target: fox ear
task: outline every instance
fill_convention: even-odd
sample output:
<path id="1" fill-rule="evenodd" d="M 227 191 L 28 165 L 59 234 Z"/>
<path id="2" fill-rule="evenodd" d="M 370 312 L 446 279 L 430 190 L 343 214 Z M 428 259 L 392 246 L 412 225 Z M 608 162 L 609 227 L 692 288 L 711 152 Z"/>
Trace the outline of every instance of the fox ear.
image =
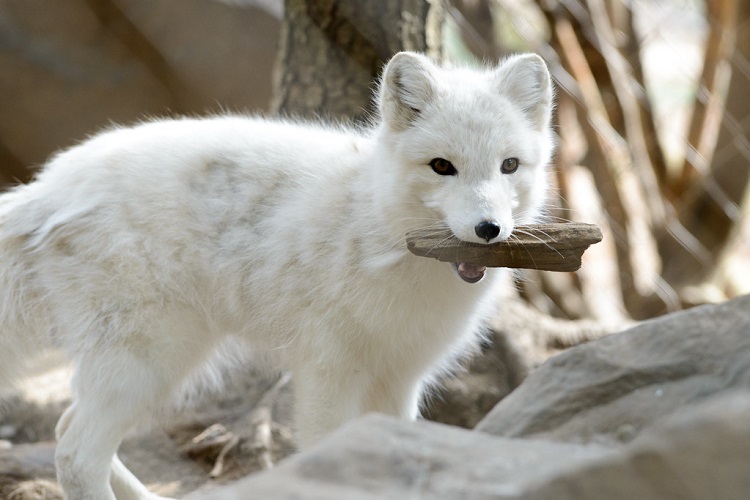
<path id="1" fill-rule="evenodd" d="M 535 54 L 527 54 L 510 57 L 494 72 L 499 91 L 521 107 L 531 120 L 536 130 L 542 130 L 550 125 L 552 106 L 552 88 L 550 75 L 545 62 L 541 57 Z"/>
<path id="2" fill-rule="evenodd" d="M 427 57 L 411 52 L 400 52 L 391 59 L 384 70 L 379 93 L 379 108 L 384 121 L 397 131 L 406 129 L 414 122 L 421 112 L 435 97 L 437 85 L 433 74 L 434 65 Z"/>

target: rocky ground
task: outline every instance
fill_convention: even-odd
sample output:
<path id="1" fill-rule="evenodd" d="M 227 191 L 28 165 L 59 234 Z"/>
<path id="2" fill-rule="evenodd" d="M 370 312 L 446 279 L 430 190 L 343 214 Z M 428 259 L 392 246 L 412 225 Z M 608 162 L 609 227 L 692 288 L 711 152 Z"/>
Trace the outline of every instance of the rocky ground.
<path id="1" fill-rule="evenodd" d="M 381 416 L 368 416 L 354 422 L 313 448 L 282 461 L 294 451 L 290 413 L 292 381 L 286 375 L 241 374 L 222 391 L 168 420 L 166 426 L 135 432 L 121 447 L 122 460 L 157 493 L 194 499 L 297 498 L 593 498 L 750 498 L 750 354 L 750 296 L 719 305 L 700 307 L 636 325 L 631 329 L 561 351 L 568 345 L 601 335 L 601 324 L 564 322 L 536 316 L 519 303 L 505 307 L 505 315 L 494 323 L 492 340 L 472 363 L 431 399 L 428 417 L 452 425 L 430 422 L 407 423 Z M 5 406 L 0 428 L 0 498 L 26 499 L 61 498 L 54 482 L 52 428 L 67 399 L 58 381 L 65 378 L 65 368 L 38 375 L 33 389 Z"/>

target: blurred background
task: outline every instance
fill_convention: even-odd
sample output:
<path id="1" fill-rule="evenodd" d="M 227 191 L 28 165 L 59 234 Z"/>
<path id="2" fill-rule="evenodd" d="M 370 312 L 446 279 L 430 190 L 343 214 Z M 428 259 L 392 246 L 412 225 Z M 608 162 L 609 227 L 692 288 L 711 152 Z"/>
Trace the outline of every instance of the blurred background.
<path id="1" fill-rule="evenodd" d="M 323 0 L 0 0 L 0 187 L 28 181 L 50 155 L 113 123 L 130 123 L 150 117 L 224 112 L 285 113 L 358 121 L 367 115 L 373 83 L 384 62 L 398 49 L 422 50 L 449 63 L 476 64 L 495 61 L 512 52 L 536 51 L 547 60 L 556 82 L 558 151 L 551 171 L 555 186 L 550 212 L 559 220 L 594 222 L 602 227 L 606 240 L 590 249 L 579 273 L 525 273 L 518 291 L 533 307 L 555 317 L 613 322 L 642 319 L 702 303 L 720 301 L 750 291 L 750 226 L 748 189 L 750 149 L 750 5 L 738 0 Z"/>

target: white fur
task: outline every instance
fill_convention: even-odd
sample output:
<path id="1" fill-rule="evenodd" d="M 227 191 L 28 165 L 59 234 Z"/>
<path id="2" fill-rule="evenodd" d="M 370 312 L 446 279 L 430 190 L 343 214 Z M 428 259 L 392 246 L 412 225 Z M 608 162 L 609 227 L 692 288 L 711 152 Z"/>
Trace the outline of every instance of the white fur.
<path id="1" fill-rule="evenodd" d="M 464 283 L 449 264 L 409 254 L 403 237 L 408 230 L 448 226 L 462 240 L 484 242 L 473 229 L 481 220 L 497 220 L 506 238 L 515 224 L 532 222 L 539 216 L 546 191 L 545 168 L 552 150 L 550 127 L 551 89 L 546 66 L 537 56 L 517 56 L 489 70 L 444 69 L 417 54 L 401 53 L 388 64 L 378 94 L 381 119 L 372 128 L 357 130 L 236 116 L 154 121 L 133 127 L 112 129 L 54 157 L 34 182 L 0 196 L 0 385 L 16 378 L 26 357 L 49 342 L 66 350 L 76 364 L 75 401 L 58 423 L 57 477 L 70 499 L 147 498 L 151 496 L 114 456 L 124 432 L 150 414 L 213 354 L 225 338 L 242 338 L 251 349 L 273 353 L 295 378 L 297 431 L 303 445 L 311 443 L 349 419 L 371 410 L 415 419 L 424 383 L 468 349 L 498 281 L 499 271 L 490 269 L 478 284 Z M 438 156 L 453 162 L 459 175 L 439 176 L 427 164 Z M 519 157 L 521 165 L 515 174 L 502 174 L 499 165 L 508 157 Z"/>

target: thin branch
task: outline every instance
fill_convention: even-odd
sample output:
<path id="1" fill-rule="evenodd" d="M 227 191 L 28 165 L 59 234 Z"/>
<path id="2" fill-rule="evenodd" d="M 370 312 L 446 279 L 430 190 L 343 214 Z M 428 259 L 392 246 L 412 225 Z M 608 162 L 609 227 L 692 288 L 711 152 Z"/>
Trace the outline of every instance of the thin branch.
<path id="1" fill-rule="evenodd" d="M 688 133 L 685 160 L 678 176 L 670 187 L 672 198 L 677 200 L 694 185 L 708 174 L 721 125 L 723 109 L 727 94 L 731 72 L 729 66 L 731 57 L 734 51 L 736 38 L 737 0 L 707 0 L 706 5 L 709 30 L 703 61 L 703 69 L 698 85 L 695 102 Z"/>

